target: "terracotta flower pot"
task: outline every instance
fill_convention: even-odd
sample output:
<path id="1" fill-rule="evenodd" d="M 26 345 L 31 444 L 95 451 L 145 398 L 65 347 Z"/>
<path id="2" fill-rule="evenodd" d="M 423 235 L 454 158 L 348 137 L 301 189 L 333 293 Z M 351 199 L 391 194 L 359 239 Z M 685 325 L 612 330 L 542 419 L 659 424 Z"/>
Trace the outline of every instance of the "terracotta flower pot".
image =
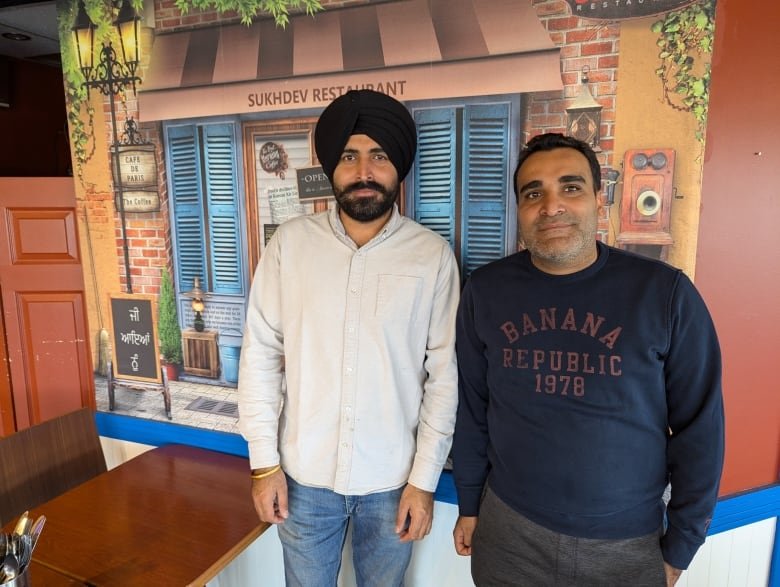
<path id="1" fill-rule="evenodd" d="M 162 368 L 165 372 L 164 374 L 168 382 L 169 381 L 178 381 L 179 369 L 179 365 L 173 363 L 163 362 L 162 364 Z"/>

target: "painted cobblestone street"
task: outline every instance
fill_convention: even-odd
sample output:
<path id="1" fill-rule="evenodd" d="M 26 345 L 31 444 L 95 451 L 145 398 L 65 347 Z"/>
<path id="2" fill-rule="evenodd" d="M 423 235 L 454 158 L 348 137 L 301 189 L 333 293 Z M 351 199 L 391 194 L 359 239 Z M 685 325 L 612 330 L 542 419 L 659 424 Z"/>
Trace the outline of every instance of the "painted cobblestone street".
<path id="1" fill-rule="evenodd" d="M 165 413 L 162 391 L 154 389 L 142 391 L 125 388 L 120 385 L 115 386 L 115 409 L 110 412 L 106 378 L 96 375 L 95 380 L 97 410 L 107 412 L 219 431 L 237 433 L 238 414 L 236 409 L 237 389 L 186 381 L 173 381 L 169 383 L 172 420 L 168 420 Z"/>

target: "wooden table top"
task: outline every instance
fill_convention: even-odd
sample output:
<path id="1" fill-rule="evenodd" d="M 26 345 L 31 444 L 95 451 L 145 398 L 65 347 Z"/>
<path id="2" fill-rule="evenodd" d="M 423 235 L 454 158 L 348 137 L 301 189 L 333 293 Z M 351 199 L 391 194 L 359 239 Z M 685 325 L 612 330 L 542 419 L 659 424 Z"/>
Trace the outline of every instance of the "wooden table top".
<path id="1" fill-rule="evenodd" d="M 32 561 L 26 571 L 30 587 L 85 587 L 85 583 L 62 574 L 35 561 Z"/>
<path id="2" fill-rule="evenodd" d="M 43 566 L 89 585 L 119 587 L 127 585 L 204 585 L 269 527 L 258 520 L 250 494 L 251 483 L 248 459 L 184 445 L 169 445 L 148 451 L 30 511 L 32 518 L 45 514 L 47 519 L 32 559 Z"/>

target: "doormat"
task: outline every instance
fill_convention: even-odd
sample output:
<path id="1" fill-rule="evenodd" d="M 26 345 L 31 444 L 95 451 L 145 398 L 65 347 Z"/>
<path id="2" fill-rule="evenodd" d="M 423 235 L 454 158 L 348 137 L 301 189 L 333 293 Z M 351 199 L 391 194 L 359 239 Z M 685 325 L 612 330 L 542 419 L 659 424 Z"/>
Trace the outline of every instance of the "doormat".
<path id="1" fill-rule="evenodd" d="M 200 397 L 186 406 L 185 410 L 195 411 L 231 417 L 238 418 L 238 405 L 234 402 L 215 400 L 204 397 Z"/>

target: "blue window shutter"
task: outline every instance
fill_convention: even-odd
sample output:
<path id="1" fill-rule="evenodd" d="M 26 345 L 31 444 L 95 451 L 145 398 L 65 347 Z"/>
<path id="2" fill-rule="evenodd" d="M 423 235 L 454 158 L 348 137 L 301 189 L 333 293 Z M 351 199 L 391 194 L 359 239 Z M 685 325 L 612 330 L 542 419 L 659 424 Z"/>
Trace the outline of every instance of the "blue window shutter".
<path id="1" fill-rule="evenodd" d="M 198 138 L 195 125 L 169 127 L 168 132 L 168 150 L 172 192 L 171 197 L 174 220 L 174 243 L 178 260 L 176 267 L 177 282 L 180 291 L 189 291 L 193 286 L 194 277 L 206 278 L 206 254 L 204 240 L 200 167 L 200 159 L 198 155 Z"/>
<path id="2" fill-rule="evenodd" d="M 454 249 L 456 245 L 455 212 L 457 176 L 456 135 L 456 112 L 454 107 L 415 111 L 415 121 L 418 133 L 418 148 L 415 161 L 414 188 L 414 199 L 415 220 L 439 234 L 447 240 Z"/>
<path id="3" fill-rule="evenodd" d="M 506 222 L 505 213 L 508 184 L 509 130 L 509 104 L 504 104 L 466 106 L 464 113 L 464 166 L 463 171 L 464 185 L 463 208 L 462 271 L 466 276 L 478 267 L 505 255 Z"/>
<path id="4" fill-rule="evenodd" d="M 209 241 L 212 275 L 210 290 L 215 293 L 232 294 L 241 294 L 243 289 L 241 254 L 239 247 L 240 224 L 238 207 L 236 151 L 232 124 L 213 124 L 203 126 L 205 184 L 209 223 Z"/>

